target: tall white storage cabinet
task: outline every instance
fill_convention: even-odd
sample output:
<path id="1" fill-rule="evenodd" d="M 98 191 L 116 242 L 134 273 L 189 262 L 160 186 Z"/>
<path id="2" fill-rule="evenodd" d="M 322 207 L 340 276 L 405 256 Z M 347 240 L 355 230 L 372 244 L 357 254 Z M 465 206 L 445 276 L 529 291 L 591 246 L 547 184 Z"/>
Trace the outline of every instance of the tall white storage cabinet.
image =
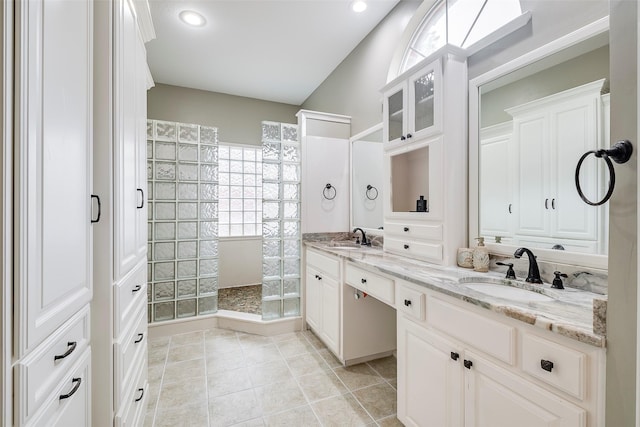
<path id="1" fill-rule="evenodd" d="M 14 240 L 13 359 L 13 425 L 31 425 L 90 426 L 91 409 L 90 404 L 91 374 L 90 303 L 92 296 L 92 192 L 93 6 L 92 1 L 15 1 L 15 155 Z"/>
<path id="2" fill-rule="evenodd" d="M 147 375 L 147 195 L 146 170 L 146 94 L 152 83 L 146 60 L 145 43 L 155 37 L 147 1 L 115 0 L 96 3 L 96 103 L 95 126 L 96 153 L 94 163 L 95 191 L 101 195 L 103 216 L 96 228 L 95 245 L 95 292 L 92 316 L 94 380 L 92 392 L 93 410 L 92 425 L 136 426 L 141 424 L 145 414 L 148 390 Z"/>

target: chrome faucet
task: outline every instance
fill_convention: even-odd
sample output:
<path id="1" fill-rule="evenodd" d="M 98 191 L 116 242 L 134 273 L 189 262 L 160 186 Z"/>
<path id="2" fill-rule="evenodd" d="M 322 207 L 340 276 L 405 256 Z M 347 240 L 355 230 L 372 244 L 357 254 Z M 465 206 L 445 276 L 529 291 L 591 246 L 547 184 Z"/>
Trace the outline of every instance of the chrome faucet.
<path id="1" fill-rule="evenodd" d="M 365 231 L 360 228 L 354 228 L 353 231 L 353 233 L 355 233 L 359 230 L 362 234 L 362 239 L 360 243 L 363 245 L 369 246 L 372 244 L 367 240 L 366 236 Z M 358 242 L 357 240 L 356 243 Z"/>
<path id="2" fill-rule="evenodd" d="M 535 257 L 531 250 L 527 248 L 522 247 L 515 250 L 514 257 L 519 259 L 525 252 L 528 256 L 529 262 L 529 266 L 528 275 L 526 279 L 526 282 L 541 284 L 543 283 L 541 279 L 537 262 Z"/>

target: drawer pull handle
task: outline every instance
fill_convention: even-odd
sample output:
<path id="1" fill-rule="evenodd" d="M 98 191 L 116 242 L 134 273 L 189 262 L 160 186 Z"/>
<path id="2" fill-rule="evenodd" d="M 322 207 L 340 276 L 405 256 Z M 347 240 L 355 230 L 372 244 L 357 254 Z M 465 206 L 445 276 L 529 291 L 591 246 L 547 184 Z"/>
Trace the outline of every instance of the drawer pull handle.
<path id="1" fill-rule="evenodd" d="M 141 290 L 141 285 L 139 284 L 137 285 L 132 289 L 132 293 L 133 293 L 137 292 Z"/>
<path id="2" fill-rule="evenodd" d="M 361 282 L 362 284 L 366 284 L 367 282 L 368 281 L 364 278 L 361 278 Z"/>
<path id="3" fill-rule="evenodd" d="M 554 363 L 551 361 L 542 359 L 541 362 L 541 368 L 546 371 L 551 372 L 554 366 Z"/>
<path id="4" fill-rule="evenodd" d="M 71 391 L 67 394 L 65 394 L 59 395 L 59 400 L 63 400 L 68 398 L 75 394 L 76 392 L 79 388 L 81 384 L 82 380 L 81 378 L 73 378 L 71 382 L 75 384 Z"/>
<path id="5" fill-rule="evenodd" d="M 140 396 L 134 400 L 136 401 L 134 402 L 138 402 L 143 399 L 144 394 L 144 390 L 143 388 L 139 388 L 138 391 L 140 392 Z"/>
<path id="6" fill-rule="evenodd" d="M 459 354 L 456 352 L 451 352 L 450 355 L 451 359 L 455 361 L 457 361 L 459 358 Z"/>
<path id="7" fill-rule="evenodd" d="M 96 223 L 100 221 L 101 215 L 101 201 L 99 196 L 97 195 L 93 195 L 92 193 L 91 198 L 92 200 L 96 198 L 98 210 L 96 219 L 91 218 L 90 222 L 92 223 Z"/>
<path id="8" fill-rule="evenodd" d="M 322 280 L 322 277 L 318 275 L 315 276 L 317 280 Z"/>
<path id="9" fill-rule="evenodd" d="M 68 356 L 75 350 L 77 346 L 77 342 L 73 341 L 75 342 L 69 342 L 67 343 L 68 347 L 67 351 L 64 353 L 60 355 L 54 355 L 54 361 L 66 358 Z"/>
<path id="10" fill-rule="evenodd" d="M 411 300 L 409 300 L 405 299 L 404 301 L 404 305 L 408 307 L 411 306 L 412 303 Z"/>
<path id="11" fill-rule="evenodd" d="M 409 245 L 405 244 L 404 245 L 404 249 L 409 249 Z"/>
<path id="12" fill-rule="evenodd" d="M 470 369 L 471 369 L 471 368 L 473 364 L 473 362 L 469 360 L 467 360 L 465 359 L 463 363 L 465 368 Z"/>
<path id="13" fill-rule="evenodd" d="M 404 232 L 408 232 L 409 231 L 409 227 L 404 227 L 403 230 Z"/>
<path id="14" fill-rule="evenodd" d="M 141 193 L 140 204 L 136 206 L 138 210 L 139 209 L 142 209 L 144 206 L 144 191 L 138 187 L 137 192 Z"/>
<path id="15" fill-rule="evenodd" d="M 144 334 L 142 333 L 140 333 L 137 335 L 138 337 L 139 338 L 134 341 L 135 344 L 140 343 L 144 338 Z"/>

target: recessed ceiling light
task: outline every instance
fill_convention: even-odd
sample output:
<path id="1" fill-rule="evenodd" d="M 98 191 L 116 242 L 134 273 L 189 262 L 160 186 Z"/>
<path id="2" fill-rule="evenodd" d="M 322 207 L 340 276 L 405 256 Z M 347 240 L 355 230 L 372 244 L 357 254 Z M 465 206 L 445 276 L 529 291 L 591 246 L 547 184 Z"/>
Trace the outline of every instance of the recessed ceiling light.
<path id="1" fill-rule="evenodd" d="M 182 21 L 187 24 L 191 26 L 200 27 L 198 26 L 203 26 L 206 22 L 205 18 L 200 14 L 194 11 L 186 10 L 180 12 L 179 16 Z"/>
<path id="2" fill-rule="evenodd" d="M 352 3 L 351 7 L 354 12 L 358 13 L 362 12 L 366 10 L 367 6 L 366 2 L 361 0 L 357 0 Z"/>

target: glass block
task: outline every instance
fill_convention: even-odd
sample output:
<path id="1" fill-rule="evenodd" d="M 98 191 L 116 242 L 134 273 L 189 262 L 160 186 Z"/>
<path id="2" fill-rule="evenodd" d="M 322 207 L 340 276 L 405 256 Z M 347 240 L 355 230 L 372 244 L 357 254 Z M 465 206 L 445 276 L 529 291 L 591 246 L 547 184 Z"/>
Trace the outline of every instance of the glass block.
<path id="1" fill-rule="evenodd" d="M 153 254 L 152 245 L 153 244 L 149 243 L 147 245 L 147 261 L 152 261 L 153 259 Z"/>
<path id="2" fill-rule="evenodd" d="M 180 183 L 178 185 L 178 193 L 179 199 L 184 200 L 198 200 L 198 184 Z"/>
<path id="3" fill-rule="evenodd" d="M 297 203 L 289 202 L 285 202 L 284 205 L 284 218 L 289 219 L 299 219 L 299 204 Z M 263 205 L 263 210 L 264 208 L 264 203 Z"/>
<path id="4" fill-rule="evenodd" d="M 152 227 L 152 223 L 150 222 L 148 222 L 147 224 L 148 234 L 147 232 L 148 236 L 147 239 L 148 241 L 152 241 L 153 239 Z"/>
<path id="5" fill-rule="evenodd" d="M 244 150 L 242 148 L 238 147 L 231 146 L 229 149 L 229 159 L 237 161 L 242 161 L 244 157 L 243 156 L 243 152 Z"/>
<path id="6" fill-rule="evenodd" d="M 155 183 L 155 200 L 176 200 L 176 183 Z"/>
<path id="7" fill-rule="evenodd" d="M 279 238 L 280 236 L 280 222 L 276 221 L 264 221 L 263 224 L 263 237 L 266 238 Z"/>
<path id="8" fill-rule="evenodd" d="M 276 319 L 281 317 L 281 300 L 273 300 L 271 301 L 263 301 L 262 306 L 262 320 L 271 320 Z"/>
<path id="9" fill-rule="evenodd" d="M 300 260 L 296 258 L 285 258 L 283 264 L 284 276 L 295 276 L 300 277 Z"/>
<path id="10" fill-rule="evenodd" d="M 184 124 L 179 124 L 178 137 L 180 142 L 187 142 L 198 143 L 198 125 L 190 124 Z"/>
<path id="11" fill-rule="evenodd" d="M 243 188 L 240 184 L 240 186 L 231 186 L 230 189 L 230 194 L 229 194 L 231 198 L 242 198 L 243 196 Z"/>
<path id="12" fill-rule="evenodd" d="M 148 283 L 147 290 L 147 301 L 150 302 L 152 301 L 153 295 L 153 287 L 151 283 Z"/>
<path id="13" fill-rule="evenodd" d="M 262 284 L 262 298 L 272 298 L 281 296 L 281 280 L 264 280 Z"/>
<path id="14" fill-rule="evenodd" d="M 168 122 L 156 121 L 156 129 L 155 136 L 157 140 L 175 141 L 176 137 L 176 124 L 173 122 Z"/>
<path id="15" fill-rule="evenodd" d="M 219 186 L 226 185 L 224 186 L 228 186 L 230 183 L 230 174 L 226 172 L 224 173 L 220 173 L 222 172 L 218 173 L 218 182 Z M 201 166 L 205 166 L 207 165 L 203 165 Z"/>
<path id="16" fill-rule="evenodd" d="M 199 255 L 202 258 L 209 258 L 218 257 L 218 241 L 214 240 L 204 241 L 204 240 L 199 242 L 199 248 L 200 246 Z"/>
<path id="17" fill-rule="evenodd" d="M 147 141 L 147 159 L 151 159 L 154 157 L 153 154 L 153 141 Z"/>
<path id="18" fill-rule="evenodd" d="M 255 186 L 259 184 L 257 176 L 253 174 L 247 174 L 243 175 L 243 185 L 248 186 Z"/>
<path id="19" fill-rule="evenodd" d="M 216 219 L 218 216 L 218 204 L 216 203 L 201 203 L 200 206 L 200 218 L 203 219 Z"/>
<path id="20" fill-rule="evenodd" d="M 263 160 L 271 160 L 276 161 L 280 160 L 281 144 L 277 143 L 272 143 L 264 142 L 262 148 Z"/>
<path id="21" fill-rule="evenodd" d="M 263 238 L 262 247 L 263 253 L 263 257 L 280 257 L 281 255 L 280 246 L 281 248 L 281 240 L 277 239 L 268 240 Z"/>
<path id="22" fill-rule="evenodd" d="M 197 288 L 197 279 L 192 279 L 190 280 L 182 280 L 177 282 L 177 291 L 178 297 L 196 296 Z"/>
<path id="23" fill-rule="evenodd" d="M 234 224 L 242 224 L 243 222 L 243 213 L 241 212 L 230 212 L 229 223 Z"/>
<path id="24" fill-rule="evenodd" d="M 300 162 L 301 157 L 300 150 L 298 145 L 293 145 L 283 144 L 282 148 L 283 158 L 284 161 L 293 162 Z"/>
<path id="25" fill-rule="evenodd" d="M 158 303 L 154 304 L 154 321 L 161 321 L 170 320 L 174 318 L 174 306 L 175 302 L 171 301 L 172 302 L 166 302 Z"/>
<path id="26" fill-rule="evenodd" d="M 283 300 L 283 317 L 292 317 L 300 315 L 300 298 L 289 298 Z"/>
<path id="27" fill-rule="evenodd" d="M 263 198 L 266 200 L 279 200 L 280 198 L 280 184 L 276 183 L 263 183 L 262 187 L 263 191 Z"/>
<path id="28" fill-rule="evenodd" d="M 296 182 L 300 181 L 300 169 L 299 165 L 295 164 L 282 164 L 282 181 L 292 181 Z"/>
<path id="29" fill-rule="evenodd" d="M 198 314 L 209 314 L 217 312 L 217 294 L 216 296 L 200 298 L 198 300 Z"/>
<path id="30" fill-rule="evenodd" d="M 218 276 L 218 259 L 199 259 L 199 276 Z"/>
<path id="31" fill-rule="evenodd" d="M 156 242 L 154 246 L 155 246 L 154 251 L 155 260 L 171 260 L 175 259 L 175 242 Z"/>
<path id="32" fill-rule="evenodd" d="M 178 219 L 198 219 L 198 203 L 189 203 L 183 202 L 178 204 Z"/>
<path id="33" fill-rule="evenodd" d="M 240 160 L 233 160 L 229 161 L 229 171 L 233 173 L 242 173 L 243 171 L 243 162 Z"/>
<path id="34" fill-rule="evenodd" d="M 201 143 L 205 143 L 216 144 L 217 142 L 217 128 L 211 127 L 201 126 L 200 129 L 200 141 Z"/>
<path id="35" fill-rule="evenodd" d="M 175 224 L 176 223 L 169 222 L 165 223 L 155 223 L 155 240 L 175 240 L 176 233 Z"/>
<path id="36" fill-rule="evenodd" d="M 254 199 L 244 199 L 243 201 L 244 211 L 255 211 L 256 209 L 256 200 Z"/>
<path id="37" fill-rule="evenodd" d="M 257 228 L 255 224 L 243 224 L 243 234 L 246 236 L 254 235 L 258 235 Z"/>
<path id="38" fill-rule="evenodd" d="M 287 257 L 299 257 L 300 255 L 300 241 L 298 240 L 284 240 L 283 242 L 284 252 L 284 256 Z"/>
<path id="39" fill-rule="evenodd" d="M 149 222 L 151 220 L 153 220 L 153 210 L 154 206 L 153 202 L 148 202 L 147 204 L 148 218 Z"/>
<path id="40" fill-rule="evenodd" d="M 152 139 L 154 138 L 153 127 L 153 120 L 147 120 L 147 138 Z"/>
<path id="41" fill-rule="evenodd" d="M 217 277 L 213 277 L 209 278 L 203 278 L 199 279 L 199 287 L 198 294 L 201 295 L 212 294 L 217 292 L 218 288 Z"/>
<path id="42" fill-rule="evenodd" d="M 241 224 L 237 224 L 233 225 L 232 223 L 229 228 L 230 235 L 237 236 L 237 235 L 241 235 L 243 231 L 243 225 Z"/>
<path id="43" fill-rule="evenodd" d="M 256 152 L 261 148 L 257 147 L 255 148 L 244 148 L 243 151 L 244 161 L 247 162 L 252 162 L 256 160 Z"/>
<path id="44" fill-rule="evenodd" d="M 178 258 L 180 259 L 197 258 L 197 241 L 178 241 Z"/>
<path id="45" fill-rule="evenodd" d="M 180 161 L 184 161 L 197 162 L 198 160 L 198 145 L 180 144 L 179 147 L 179 153 L 178 158 Z"/>
<path id="46" fill-rule="evenodd" d="M 176 176 L 176 167 L 175 163 L 156 162 L 155 167 L 155 179 L 160 180 L 175 180 Z"/>
<path id="47" fill-rule="evenodd" d="M 268 278 L 274 278 L 281 277 L 281 265 L 280 258 L 263 258 L 263 277 Z"/>
<path id="48" fill-rule="evenodd" d="M 289 279 L 284 279 L 283 284 L 283 293 L 285 297 L 290 296 L 288 297 L 295 296 L 299 296 L 300 292 L 300 278 L 287 278 Z"/>
<path id="49" fill-rule="evenodd" d="M 175 299 L 175 289 L 174 282 L 173 281 L 169 282 L 161 282 L 153 284 L 153 297 L 154 301 L 158 301 L 171 299 Z"/>
<path id="50" fill-rule="evenodd" d="M 218 186 L 215 184 L 200 184 L 200 194 L 201 200 L 217 200 L 218 198 Z"/>
<path id="51" fill-rule="evenodd" d="M 196 299 L 190 299 L 186 300 L 181 300 L 177 301 L 177 317 L 179 318 L 192 317 L 196 315 Z"/>
<path id="52" fill-rule="evenodd" d="M 197 228 L 198 222 L 178 222 L 178 239 L 196 239 L 198 235 L 197 234 Z"/>
<path id="53" fill-rule="evenodd" d="M 281 127 L 279 123 L 270 123 L 262 122 L 262 141 L 281 141 Z"/>
<path id="54" fill-rule="evenodd" d="M 283 184 L 283 198 L 287 200 L 299 200 L 300 198 L 299 184 L 292 184 L 287 183 Z"/>
<path id="55" fill-rule="evenodd" d="M 216 146 L 200 145 L 200 161 L 204 163 L 218 163 L 218 151 Z"/>
<path id="56" fill-rule="evenodd" d="M 245 212 L 241 215 L 243 215 L 243 221 L 245 224 L 250 223 L 255 223 L 256 221 L 256 212 Z"/>
<path id="57" fill-rule="evenodd" d="M 221 201 L 225 200 L 223 199 L 228 199 L 230 195 L 230 187 L 228 186 L 220 186 L 219 184 L 219 198 L 222 199 Z"/>
<path id="58" fill-rule="evenodd" d="M 153 306 L 150 304 L 148 304 L 147 307 L 147 321 L 148 323 L 152 323 L 153 319 L 152 321 Z"/>
<path id="59" fill-rule="evenodd" d="M 263 180 L 268 181 L 266 180 L 273 181 L 278 181 L 280 178 L 280 165 L 271 163 L 263 163 L 262 168 L 262 176 Z"/>
<path id="60" fill-rule="evenodd" d="M 158 281 L 159 280 L 175 279 L 175 269 L 174 262 L 159 262 L 154 264 L 154 280 Z"/>
<path id="61" fill-rule="evenodd" d="M 262 205 L 263 209 L 263 219 L 278 219 L 279 217 L 280 204 L 277 202 L 270 202 L 264 201 Z"/>
<path id="62" fill-rule="evenodd" d="M 296 237 L 300 235 L 299 232 L 299 222 L 295 221 L 283 221 L 284 237 Z"/>
<path id="63" fill-rule="evenodd" d="M 213 182 L 218 181 L 218 167 L 214 165 L 200 165 L 200 180 L 207 182 Z"/>
<path id="64" fill-rule="evenodd" d="M 169 143 L 156 141 L 154 149 L 155 160 L 176 160 L 176 143 Z"/>
<path id="65" fill-rule="evenodd" d="M 221 146 L 218 146 L 218 154 L 220 159 L 229 159 L 229 157 L 230 147 L 225 145 Z"/>
<path id="66" fill-rule="evenodd" d="M 200 224 L 200 238 L 205 239 L 209 239 L 214 238 L 218 236 L 218 223 L 211 221 L 201 221 Z"/>
<path id="67" fill-rule="evenodd" d="M 147 180 L 149 180 L 153 179 L 153 163 L 152 161 L 148 161 L 147 164 Z"/>
<path id="68" fill-rule="evenodd" d="M 181 181 L 198 181 L 198 164 L 184 164 L 180 163 L 178 166 L 178 179 Z"/>
<path id="69" fill-rule="evenodd" d="M 230 173 L 229 176 L 229 184 L 233 186 L 238 186 L 243 185 L 243 177 L 244 177 L 242 173 Z"/>
<path id="70" fill-rule="evenodd" d="M 176 219 L 176 208 L 175 203 L 165 202 L 155 202 L 155 220 L 171 220 Z"/>
<path id="71" fill-rule="evenodd" d="M 152 182 L 147 182 L 147 193 L 148 191 L 147 199 L 150 200 L 154 199 L 153 184 Z"/>
<path id="72" fill-rule="evenodd" d="M 292 142 L 297 142 L 298 140 L 297 133 L 298 129 L 297 125 L 294 125 L 282 124 L 282 139 L 283 141 Z"/>
<path id="73" fill-rule="evenodd" d="M 177 272 L 178 278 L 185 278 L 196 277 L 196 260 L 190 260 L 188 261 L 178 261 Z"/>

